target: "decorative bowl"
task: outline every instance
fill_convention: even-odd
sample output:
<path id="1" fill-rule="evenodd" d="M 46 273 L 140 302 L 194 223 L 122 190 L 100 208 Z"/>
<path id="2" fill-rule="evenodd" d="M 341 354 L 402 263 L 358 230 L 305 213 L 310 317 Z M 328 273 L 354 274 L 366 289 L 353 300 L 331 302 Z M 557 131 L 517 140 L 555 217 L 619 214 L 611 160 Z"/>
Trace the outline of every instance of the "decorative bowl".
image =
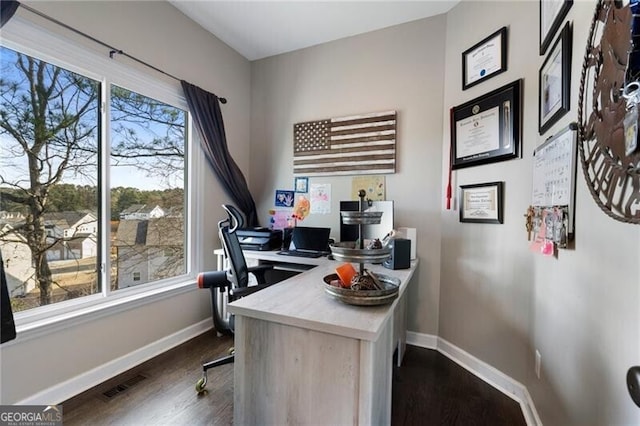
<path id="1" fill-rule="evenodd" d="M 341 215 L 343 224 L 351 225 L 364 224 L 380 224 L 383 212 L 376 211 L 372 212 L 348 211 L 341 211 Z"/>
<path id="2" fill-rule="evenodd" d="M 390 256 L 391 250 L 389 247 L 384 247 L 380 249 L 359 249 L 355 248 L 355 244 L 352 242 L 340 242 L 329 245 L 334 258 L 339 261 L 359 263 L 381 263 Z"/>
<path id="3" fill-rule="evenodd" d="M 339 279 L 337 274 L 330 274 L 323 278 L 326 292 L 335 298 L 344 303 L 352 305 L 365 306 L 371 306 L 387 304 L 392 302 L 398 295 L 400 280 L 394 277 L 378 274 L 375 275 L 385 288 L 381 290 L 353 290 L 349 288 L 338 287 L 330 283 Z"/>

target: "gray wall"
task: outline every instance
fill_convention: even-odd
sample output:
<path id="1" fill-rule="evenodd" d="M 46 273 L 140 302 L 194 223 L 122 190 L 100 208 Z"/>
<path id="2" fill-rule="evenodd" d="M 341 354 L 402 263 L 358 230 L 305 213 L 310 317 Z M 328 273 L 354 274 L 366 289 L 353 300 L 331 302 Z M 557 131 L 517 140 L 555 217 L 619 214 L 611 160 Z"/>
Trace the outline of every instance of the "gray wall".
<path id="1" fill-rule="evenodd" d="M 523 216 L 531 200 L 531 152 L 538 142 L 537 119 L 537 70 L 539 64 L 537 50 L 537 2 L 519 2 L 487 3 L 463 2 L 450 11 L 447 17 L 447 48 L 444 109 L 460 104 L 520 78 L 524 79 L 523 126 L 523 158 L 487 165 L 460 169 L 453 173 L 452 187 L 456 190 L 461 185 L 498 181 L 504 181 L 504 225 L 459 223 L 458 210 L 442 211 L 441 308 L 439 335 L 518 380 L 524 383 L 533 351 L 530 347 L 534 263 L 537 256 L 529 251 Z M 464 91 L 461 87 L 461 53 L 503 26 L 508 26 L 508 71 Z M 443 149 L 447 154 L 450 140 L 448 128 L 444 126 Z M 457 210 L 459 201 L 456 197 L 454 205 Z"/>
<path id="2" fill-rule="evenodd" d="M 410 291 L 409 331 L 440 336 L 527 386 L 543 423 L 551 425 L 640 424 L 640 413 L 626 393 L 625 376 L 627 368 L 640 362 L 640 228 L 619 223 L 601 213 L 590 197 L 580 170 L 577 177 L 576 250 L 562 250 L 557 258 L 544 258 L 529 251 L 523 216 L 531 200 L 532 150 L 546 138 L 576 119 L 577 94 L 585 42 L 594 2 L 575 2 L 568 17 L 574 24 L 571 111 L 545 135 L 538 136 L 538 71 L 545 57 L 538 55 L 538 2 L 493 2 L 464 1 L 446 14 L 257 61 L 252 64 L 251 187 L 262 213 L 273 207 L 273 190 L 292 188 L 292 127 L 295 122 L 390 109 L 398 109 L 398 173 L 387 176 L 387 197 L 396 202 L 396 226 L 418 227 L 419 272 Z M 454 171 L 453 190 L 460 185 L 493 181 L 505 181 L 505 222 L 501 225 L 459 223 L 457 210 L 446 211 L 444 201 L 449 151 L 449 109 L 519 78 L 524 79 L 523 158 Z M 508 71 L 465 91 L 461 90 L 461 53 L 502 26 L 509 26 Z M 350 197 L 351 177 L 315 178 L 311 182 L 332 184 L 332 214 L 311 216 L 302 224 L 338 226 L 338 201 Z M 534 349 L 542 353 L 542 378 L 534 376 Z"/>
<path id="3" fill-rule="evenodd" d="M 245 59 L 166 2 L 39 2 L 26 2 L 31 6 L 67 24 L 91 35 L 163 70 L 230 100 L 223 108 L 230 151 L 243 170 L 248 170 L 249 133 L 248 126 L 250 110 L 250 63 Z M 0 404 L 11 404 L 106 364 L 208 318 L 211 312 L 209 292 L 197 290 L 194 282 L 193 290 L 175 297 L 148 304 L 140 308 L 130 309 L 31 339 L 19 335 L 15 341 L 2 345 L 0 352 Z M 204 190 L 199 194 L 206 219 L 221 217 L 220 205 L 228 200 L 206 166 L 203 174 Z M 206 268 L 215 269 L 214 248 L 219 247 L 216 226 L 217 220 L 205 220 L 201 229 L 202 245 L 198 251 Z M 27 17 L 34 16 L 20 8 L 17 14 Z M 59 27 L 43 23 L 43 26 L 60 31 Z M 95 44 L 81 40 L 94 49 Z"/>
<path id="4" fill-rule="evenodd" d="M 544 140 L 537 133 L 537 72 L 544 58 L 538 55 L 538 2 L 463 2 L 447 14 L 258 61 L 251 64 L 168 5 L 160 2 L 32 2 L 33 6 L 184 79 L 230 99 L 223 111 L 231 152 L 247 174 L 264 224 L 276 188 L 293 187 L 291 143 L 293 122 L 390 109 L 398 110 L 398 173 L 387 176 L 387 197 L 396 201 L 396 226 L 418 227 L 418 252 L 421 264 L 410 291 L 409 331 L 438 335 L 525 384 L 545 425 L 640 424 L 640 412 L 627 395 L 623 379 L 628 367 L 640 363 L 640 228 L 608 219 L 593 202 L 579 170 L 577 181 L 576 250 L 562 251 L 557 259 L 541 257 L 528 251 L 523 215 L 530 200 L 532 150 Z M 196 291 L 76 326 L 35 340 L 15 342 L 1 348 L 1 403 L 12 403 L 110 361 L 206 318 L 209 312 L 207 295 Z M 459 224 L 456 212 L 443 209 L 449 148 L 448 109 L 518 78 L 524 78 L 523 158 L 454 172 L 454 186 L 497 180 L 505 181 L 505 223 L 501 225 Z M 460 53 L 505 24 L 509 27 L 509 71 L 464 92 L 460 87 Z M 568 17 L 574 24 L 571 112 L 546 135 L 552 134 L 575 119 L 580 70 L 593 2 L 575 2 Z M 303 224 L 337 226 L 338 200 L 350 198 L 350 178 L 311 178 L 311 182 L 332 183 L 333 202 L 331 215 L 311 216 Z M 224 199 L 214 178 L 208 174 L 203 199 L 205 213 L 213 214 Z M 216 244 L 214 220 L 204 223 L 203 257 L 208 266 L 215 266 L 209 254 Z M 543 376 L 539 381 L 533 373 L 534 349 L 541 351 Z M 74 359 L 72 365 L 41 363 L 44 352 L 49 360 Z"/>
<path id="5" fill-rule="evenodd" d="M 595 1 L 575 1 L 567 19 L 573 22 L 573 56 L 570 112 L 546 134 L 539 136 L 537 131 L 538 71 L 544 60 L 538 53 L 538 2 L 463 2 L 447 14 L 445 110 L 518 78 L 524 78 L 523 141 L 524 154 L 522 159 L 456 171 L 456 185 L 499 180 L 505 182 L 505 225 L 475 225 L 459 223 L 455 213 L 443 212 L 440 315 L 439 335 L 525 384 L 532 396 L 543 423 L 550 425 L 619 425 L 640 424 L 640 411 L 627 395 L 625 383 L 626 369 L 640 362 L 640 227 L 614 221 L 599 210 L 588 191 L 582 171 L 578 169 L 576 203 L 576 250 L 562 250 L 557 259 L 543 257 L 528 250 L 523 216 L 530 201 L 532 150 L 551 135 L 577 119 L 577 106 L 581 67 Z M 508 72 L 463 92 L 460 83 L 460 53 L 505 24 L 509 27 Z M 534 349 L 542 354 L 542 378 L 534 376 Z M 443 148 L 449 147 L 449 136 L 446 130 L 443 135 Z"/>
<path id="6" fill-rule="evenodd" d="M 436 17 L 341 40 L 254 62 L 252 66 L 251 185 L 264 224 L 269 209 L 273 207 L 275 189 L 289 189 L 293 188 L 292 158 L 293 124 L 305 121 L 396 109 L 398 114 L 397 173 L 386 177 L 387 197 L 394 200 L 394 225 L 418 228 L 418 251 L 421 261 L 414 284 L 410 289 L 409 329 L 432 334 L 437 334 L 440 249 L 440 199 L 443 80 L 444 62 L 444 44 L 436 41 L 445 39 L 445 16 Z M 299 224 L 313 226 L 331 226 L 334 238 L 339 238 L 339 200 L 351 200 L 351 177 L 315 177 L 309 183 L 331 183 L 332 209 L 329 215 L 312 215 Z"/>

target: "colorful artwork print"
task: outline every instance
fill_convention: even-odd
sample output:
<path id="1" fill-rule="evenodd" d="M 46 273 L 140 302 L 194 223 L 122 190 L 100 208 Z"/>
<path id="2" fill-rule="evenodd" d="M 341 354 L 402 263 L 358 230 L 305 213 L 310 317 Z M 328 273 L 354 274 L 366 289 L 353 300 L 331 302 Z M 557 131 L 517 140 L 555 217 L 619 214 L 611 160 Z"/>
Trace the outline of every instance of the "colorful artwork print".
<path id="1" fill-rule="evenodd" d="M 310 184 L 310 192 L 311 214 L 331 214 L 331 184 Z"/>
<path id="2" fill-rule="evenodd" d="M 299 195 L 295 202 L 294 210 L 292 216 L 294 219 L 302 221 L 309 215 L 310 211 L 310 202 L 307 197 L 303 195 Z"/>
<path id="3" fill-rule="evenodd" d="M 294 196 L 294 191 L 290 190 L 276 190 L 275 199 L 275 207 L 293 207 L 295 199 Z"/>
<path id="4" fill-rule="evenodd" d="M 352 193 L 351 200 L 359 200 L 359 190 L 364 189 L 366 193 L 365 199 L 373 201 L 385 201 L 385 176 L 358 176 L 352 178 Z"/>
<path id="5" fill-rule="evenodd" d="M 294 222 L 293 212 L 289 210 L 270 210 L 269 213 L 270 217 L 269 222 L 269 228 L 277 230 L 292 227 Z"/>

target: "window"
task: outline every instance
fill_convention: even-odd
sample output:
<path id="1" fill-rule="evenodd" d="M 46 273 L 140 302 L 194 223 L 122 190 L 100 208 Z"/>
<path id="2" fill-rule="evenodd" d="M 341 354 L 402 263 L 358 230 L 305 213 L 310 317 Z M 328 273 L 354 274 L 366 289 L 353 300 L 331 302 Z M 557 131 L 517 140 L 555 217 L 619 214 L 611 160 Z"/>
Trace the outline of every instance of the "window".
<path id="1" fill-rule="evenodd" d="M 4 221 L 0 245 L 3 255 L 12 260 L 12 267 L 7 269 L 9 291 L 15 312 L 97 292 L 96 257 L 84 257 L 68 247 L 74 238 L 66 238 L 67 230 L 84 220 L 95 221 L 98 215 L 98 201 L 96 196 L 98 152 L 99 82 L 2 46 L 1 55 L 0 108 L 0 146 L 3 154 L 0 158 L 0 210 L 11 213 Z"/>
<path id="2" fill-rule="evenodd" d="M 149 265 L 144 272 L 137 272 L 132 275 L 135 286 L 185 273 L 184 256 L 185 238 L 184 215 L 185 196 L 184 185 L 185 132 L 186 113 L 179 109 L 115 85 L 110 89 L 111 142 L 110 159 L 112 218 L 119 222 L 113 241 L 117 250 L 116 257 L 112 261 L 117 269 L 117 276 L 112 290 L 130 287 L 134 283 L 129 281 L 130 271 L 142 263 Z"/>
<path id="3" fill-rule="evenodd" d="M 167 90 L 165 84 L 123 68 L 121 64 L 102 64 L 88 52 L 78 52 L 79 47 L 59 38 L 48 43 L 46 33 L 27 24 L 19 35 L 2 39 L 0 50 L 0 247 L 6 263 L 12 307 L 16 313 L 94 295 L 109 297 L 127 294 L 125 289 L 163 286 L 186 276 L 190 272 L 188 227 L 191 211 L 187 204 L 189 188 L 189 164 L 188 117 L 184 100 Z"/>

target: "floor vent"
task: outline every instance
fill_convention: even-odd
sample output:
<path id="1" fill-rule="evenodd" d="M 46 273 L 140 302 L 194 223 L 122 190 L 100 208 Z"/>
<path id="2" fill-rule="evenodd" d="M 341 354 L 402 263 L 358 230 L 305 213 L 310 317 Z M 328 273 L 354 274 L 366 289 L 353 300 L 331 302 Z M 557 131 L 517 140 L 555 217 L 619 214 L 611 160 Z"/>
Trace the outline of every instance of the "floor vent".
<path id="1" fill-rule="evenodd" d="M 102 393 L 103 399 L 109 400 L 113 398 L 117 395 L 122 393 L 144 380 L 148 377 L 139 374 L 134 376 L 123 382 L 113 387 Z"/>

